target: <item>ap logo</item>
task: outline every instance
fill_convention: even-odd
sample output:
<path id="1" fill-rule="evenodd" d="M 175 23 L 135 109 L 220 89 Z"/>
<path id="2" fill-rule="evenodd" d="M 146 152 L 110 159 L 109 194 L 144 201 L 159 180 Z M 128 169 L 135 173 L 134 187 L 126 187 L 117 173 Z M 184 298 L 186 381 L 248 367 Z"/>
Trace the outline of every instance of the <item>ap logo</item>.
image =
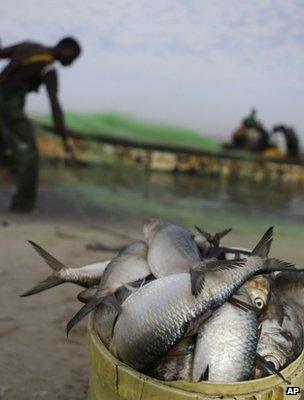
<path id="1" fill-rule="evenodd" d="M 292 386 L 288 386 L 290 387 L 286 387 L 286 395 L 297 395 L 299 394 L 301 390 L 300 391 L 300 387 Z"/>

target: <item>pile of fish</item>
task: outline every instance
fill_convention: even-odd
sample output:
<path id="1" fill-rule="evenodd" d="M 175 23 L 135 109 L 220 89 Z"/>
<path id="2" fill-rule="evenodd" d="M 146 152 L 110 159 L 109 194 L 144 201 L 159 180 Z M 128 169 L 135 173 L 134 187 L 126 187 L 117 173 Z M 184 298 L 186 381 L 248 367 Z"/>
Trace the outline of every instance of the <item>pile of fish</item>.
<path id="1" fill-rule="evenodd" d="M 67 325 L 67 333 L 86 315 L 94 310 L 93 319 L 95 328 L 106 347 L 120 360 L 136 370 L 165 381 L 179 380 L 198 381 L 234 382 L 256 379 L 275 373 L 284 379 L 280 372 L 300 355 L 303 349 L 304 297 L 304 274 L 291 263 L 268 257 L 273 237 L 273 228 L 269 228 L 252 251 L 235 247 L 221 246 L 221 240 L 231 229 L 212 235 L 197 227 L 195 235 L 179 226 L 164 221 L 151 219 L 143 227 L 144 240 L 135 241 L 123 249 L 111 260 L 78 268 L 68 268 L 32 241 L 31 244 L 53 270 L 54 274 L 21 296 L 29 296 L 66 282 L 71 282 L 87 288 L 78 294 L 78 299 L 85 304 Z"/>

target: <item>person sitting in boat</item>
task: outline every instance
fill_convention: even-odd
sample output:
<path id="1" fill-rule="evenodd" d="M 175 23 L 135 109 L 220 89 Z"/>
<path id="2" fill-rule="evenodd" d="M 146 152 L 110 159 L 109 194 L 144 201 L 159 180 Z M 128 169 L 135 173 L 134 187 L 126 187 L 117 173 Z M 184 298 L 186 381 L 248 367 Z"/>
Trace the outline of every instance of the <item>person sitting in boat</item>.
<path id="1" fill-rule="evenodd" d="M 291 127 L 281 124 L 282 125 L 277 125 L 273 127 L 273 133 L 276 134 L 281 133 L 283 134 L 285 151 L 284 152 L 287 157 L 295 159 L 300 157 L 300 147 L 298 138 L 296 133 L 294 129 Z"/>
<path id="2" fill-rule="evenodd" d="M 38 154 L 32 126 L 24 112 L 25 100 L 27 94 L 32 91 L 37 91 L 42 84 L 46 86 L 56 130 L 63 140 L 67 156 L 71 157 L 73 153 L 73 139 L 66 134 L 62 109 L 58 100 L 58 78 L 54 64 L 57 60 L 64 66 L 70 66 L 81 53 L 80 45 L 74 38 L 66 37 L 61 40 L 53 47 L 48 46 L 34 42 L 24 42 L 5 48 L 0 48 L 0 59 L 9 59 L 8 63 L 0 74 L 0 123 L 2 150 L 10 153 L 10 168 L 17 187 L 16 192 L 12 200 L 11 209 L 15 211 L 30 211 L 34 208 L 36 199 L 38 170 Z"/>
<path id="3" fill-rule="evenodd" d="M 255 109 L 252 109 L 249 115 L 243 119 L 241 124 L 237 130 L 233 133 L 232 138 L 232 144 L 230 148 L 240 149 L 252 152 L 262 152 L 269 147 L 269 135 L 262 123 L 258 120 L 256 116 L 257 112 Z"/>
<path id="4" fill-rule="evenodd" d="M 260 122 L 258 121 L 256 116 L 257 114 L 257 110 L 253 108 L 250 112 L 249 115 L 244 118 L 242 122 L 243 124 L 243 126 L 250 128 L 254 128 L 258 126 L 259 126 Z"/>

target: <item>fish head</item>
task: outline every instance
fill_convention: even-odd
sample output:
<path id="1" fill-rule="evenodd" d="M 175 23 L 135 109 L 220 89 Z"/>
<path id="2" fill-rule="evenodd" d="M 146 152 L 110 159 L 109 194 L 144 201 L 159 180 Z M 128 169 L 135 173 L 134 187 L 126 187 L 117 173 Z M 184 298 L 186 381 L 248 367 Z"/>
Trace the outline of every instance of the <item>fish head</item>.
<path id="1" fill-rule="evenodd" d="M 276 348 L 272 348 L 271 352 L 274 352 L 271 354 L 259 354 L 263 357 L 266 362 L 270 364 L 273 368 L 274 369 L 278 371 L 282 370 L 285 366 L 287 362 L 287 359 L 285 355 L 277 349 Z M 267 375 L 264 370 L 263 370 L 258 366 L 256 366 L 254 372 L 254 379 L 259 379 L 264 377 Z"/>
<path id="2" fill-rule="evenodd" d="M 255 308 L 258 313 L 261 313 L 267 306 L 269 301 L 271 289 L 270 280 L 265 277 L 261 275 L 253 278 L 247 281 L 244 285 Z"/>
<path id="3" fill-rule="evenodd" d="M 148 243 L 152 240 L 155 235 L 163 226 L 168 225 L 161 220 L 153 218 L 151 218 L 147 221 L 146 221 L 143 227 L 143 231 L 144 235 L 145 238 Z"/>
<path id="4" fill-rule="evenodd" d="M 290 351 L 292 350 L 291 346 L 285 338 L 281 335 L 282 329 L 279 330 L 277 325 L 270 321 L 266 328 L 264 332 L 262 328 L 262 333 L 259 341 L 257 351 L 260 356 L 276 370 L 280 371 L 288 364 Z M 255 378 L 257 379 L 266 375 L 260 370 L 260 367 L 256 366 L 255 371 Z"/>

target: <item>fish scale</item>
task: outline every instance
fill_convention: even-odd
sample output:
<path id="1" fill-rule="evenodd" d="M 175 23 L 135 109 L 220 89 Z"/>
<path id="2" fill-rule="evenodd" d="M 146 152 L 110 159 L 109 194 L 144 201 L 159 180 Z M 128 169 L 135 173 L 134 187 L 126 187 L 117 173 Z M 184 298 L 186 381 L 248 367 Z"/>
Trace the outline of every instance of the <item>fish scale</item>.
<path id="1" fill-rule="evenodd" d="M 208 368 L 208 380 L 212 381 L 229 382 L 235 382 L 249 379 L 252 373 L 258 340 L 258 320 L 255 312 L 249 310 L 245 311 L 226 302 L 226 303 L 216 310 L 213 314 L 201 327 L 199 331 L 196 344 L 192 375 L 193 381 L 199 381 Z M 243 287 L 236 295 L 244 302 L 251 304 L 250 297 Z"/>
<path id="2" fill-rule="evenodd" d="M 195 298 L 191 292 L 190 273 L 184 273 L 170 275 L 156 280 L 143 287 L 133 294 L 123 303 L 122 312 L 118 318 L 114 331 L 112 346 L 119 358 L 136 369 L 143 370 L 152 364 L 184 336 L 187 330 L 187 325 L 193 320 L 203 314 L 218 307 L 226 301 L 247 279 L 264 266 L 265 259 L 254 256 L 247 259 L 245 263 L 236 262 L 234 268 L 217 270 L 213 268 L 206 272 L 204 287 L 201 293 Z"/>

